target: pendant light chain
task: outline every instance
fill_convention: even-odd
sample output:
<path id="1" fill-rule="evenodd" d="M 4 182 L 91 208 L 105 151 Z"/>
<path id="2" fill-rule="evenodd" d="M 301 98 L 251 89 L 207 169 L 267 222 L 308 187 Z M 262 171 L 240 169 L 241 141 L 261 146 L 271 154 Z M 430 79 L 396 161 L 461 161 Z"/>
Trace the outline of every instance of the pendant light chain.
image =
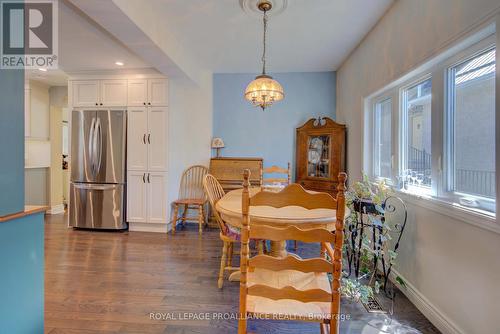
<path id="1" fill-rule="evenodd" d="M 266 72 L 266 54 L 267 34 L 267 24 L 268 20 L 267 15 L 267 11 L 264 11 L 263 20 L 264 31 L 263 32 L 263 53 L 262 58 L 263 68 L 262 72 L 265 76 Z"/>

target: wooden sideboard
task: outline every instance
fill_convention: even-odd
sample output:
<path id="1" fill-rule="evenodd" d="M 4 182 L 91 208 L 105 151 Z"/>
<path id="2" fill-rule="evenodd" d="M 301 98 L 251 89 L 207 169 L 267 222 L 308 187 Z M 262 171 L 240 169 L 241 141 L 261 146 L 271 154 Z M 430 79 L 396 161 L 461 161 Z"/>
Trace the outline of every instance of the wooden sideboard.
<path id="1" fill-rule="evenodd" d="M 250 158 L 228 157 L 221 157 L 219 158 L 212 158 L 210 161 L 209 173 L 213 175 L 221 184 L 225 192 L 226 192 L 236 189 L 242 188 L 243 176 L 243 169 L 250 169 L 251 172 L 250 181 L 252 186 L 260 186 L 262 181 L 263 158 Z"/>

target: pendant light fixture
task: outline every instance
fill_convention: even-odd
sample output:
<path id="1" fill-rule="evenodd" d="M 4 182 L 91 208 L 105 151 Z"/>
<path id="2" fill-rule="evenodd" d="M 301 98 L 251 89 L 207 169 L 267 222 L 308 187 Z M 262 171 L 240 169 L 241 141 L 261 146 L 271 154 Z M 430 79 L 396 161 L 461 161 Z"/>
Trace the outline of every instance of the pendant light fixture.
<path id="1" fill-rule="evenodd" d="M 262 63 L 263 65 L 262 74 L 257 76 L 253 81 L 249 83 L 245 91 L 245 98 L 251 102 L 254 106 L 258 106 L 262 108 L 262 110 L 276 102 L 282 100 L 284 97 L 284 92 L 282 86 L 270 76 L 266 74 L 266 51 L 267 23 L 268 21 L 267 12 L 273 8 L 271 2 L 264 0 L 260 0 L 257 5 L 258 9 L 263 12 L 263 48 Z"/>

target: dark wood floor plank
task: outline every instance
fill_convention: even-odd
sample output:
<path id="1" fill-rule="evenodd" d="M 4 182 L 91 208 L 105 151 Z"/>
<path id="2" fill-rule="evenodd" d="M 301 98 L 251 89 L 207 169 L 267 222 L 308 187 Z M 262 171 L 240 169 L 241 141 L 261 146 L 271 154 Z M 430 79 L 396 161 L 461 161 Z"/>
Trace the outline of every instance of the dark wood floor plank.
<path id="1" fill-rule="evenodd" d="M 216 230 L 205 230 L 201 239 L 195 225 L 179 228 L 175 236 L 162 234 L 133 232 L 107 232 L 72 230 L 67 228 L 66 216 L 46 216 L 45 256 L 45 334 L 52 334 L 125 334 L 148 334 L 161 333 L 178 334 L 193 333 L 214 334 L 237 333 L 237 321 L 233 319 L 177 319 L 172 317 L 208 312 L 212 315 L 226 313 L 237 315 L 239 284 L 225 281 L 224 290 L 219 290 L 216 285 L 222 244 Z M 396 300 L 395 311 L 392 322 L 387 316 L 368 314 L 361 305 L 342 301 L 342 311 L 350 315 L 352 320 L 341 322 L 341 333 L 379 333 L 379 328 L 388 324 L 402 333 L 439 333 L 403 295 L 399 294 Z M 319 325 L 314 323 L 302 323 L 279 321 L 256 321 L 249 322 L 249 331 L 257 333 L 319 333 Z M 300 244 L 299 254 L 306 255 L 315 253 L 319 250 L 313 245 Z M 168 319 L 152 319 L 151 314 L 169 314 Z"/>

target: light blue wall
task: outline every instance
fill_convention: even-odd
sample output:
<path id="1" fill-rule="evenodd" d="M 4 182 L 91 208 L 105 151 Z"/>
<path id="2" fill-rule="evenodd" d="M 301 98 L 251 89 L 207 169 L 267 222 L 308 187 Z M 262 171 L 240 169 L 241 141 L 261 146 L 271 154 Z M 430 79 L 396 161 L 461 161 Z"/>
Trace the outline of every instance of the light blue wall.
<path id="1" fill-rule="evenodd" d="M 37 214 L 0 223 L 0 333 L 14 333 L 22 334 L 43 333 L 44 309 L 44 218 L 42 213 Z M 24 210 L 24 71 L 20 70 L 0 70 L 0 217 Z"/>
<path id="2" fill-rule="evenodd" d="M 43 213 L 36 214 L 2 223 L 0 223 L 0 264 L 1 268 L 0 281 L 0 333 L 12 333 L 23 334 L 44 333 L 44 232 Z"/>
<path id="3" fill-rule="evenodd" d="M 7 215 L 11 213 L 22 211 L 24 208 L 24 102 L 24 71 L 20 70 L 0 70 L 0 155 L 1 159 L 0 166 L 0 216 Z"/>
<path id="4" fill-rule="evenodd" d="M 294 163 L 295 149 L 295 129 L 311 118 L 325 115 L 335 120 L 336 94 L 336 72 L 309 72 L 307 73 L 282 73 L 273 75 L 283 86 L 285 93 L 285 99 L 277 103 L 264 111 L 253 106 L 243 98 L 244 91 L 248 83 L 255 78 L 255 74 L 214 74 L 213 88 L 214 92 L 213 104 L 213 136 L 223 138 L 226 147 L 221 151 L 223 156 L 248 157 L 263 157 L 265 167 L 275 164 L 285 166 L 287 162 Z"/>

